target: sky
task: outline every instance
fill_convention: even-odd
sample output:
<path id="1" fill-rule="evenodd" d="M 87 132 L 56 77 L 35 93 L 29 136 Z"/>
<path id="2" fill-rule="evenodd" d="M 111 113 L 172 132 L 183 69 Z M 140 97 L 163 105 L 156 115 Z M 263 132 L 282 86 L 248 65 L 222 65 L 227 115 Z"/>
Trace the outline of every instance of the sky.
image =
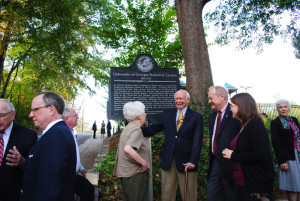
<path id="1" fill-rule="evenodd" d="M 246 87 L 251 87 L 246 91 L 253 96 L 258 103 L 273 103 L 280 98 L 284 98 L 296 104 L 300 105 L 299 79 L 300 77 L 300 59 L 297 59 L 293 53 L 294 49 L 291 44 L 291 41 L 283 42 L 282 38 L 276 36 L 275 41 L 272 45 L 264 45 L 264 51 L 259 55 L 254 48 L 250 48 L 240 51 L 236 50 L 236 44 L 232 43 L 227 46 L 222 46 L 215 45 L 208 48 L 212 71 L 214 84 L 217 85 L 224 85 L 226 82 L 234 87 L 238 88 L 238 92 L 244 92 Z M 215 36 L 213 28 L 212 26 L 207 32 L 206 40 L 209 45 L 214 40 Z M 204 7 L 204 13 L 214 8 L 220 1 L 213 0 Z"/>
<path id="2" fill-rule="evenodd" d="M 273 103 L 279 98 L 283 98 L 300 105 L 300 95 L 299 88 L 300 84 L 299 80 L 300 76 L 300 60 L 296 58 L 293 52 L 293 48 L 288 43 L 284 43 L 283 41 L 278 39 L 273 45 L 265 46 L 264 52 L 258 55 L 254 49 L 249 49 L 241 51 L 237 51 L 233 45 L 221 47 L 219 46 L 208 47 L 214 83 L 216 85 L 224 85 L 226 82 L 235 87 L 238 88 L 238 92 L 244 92 L 246 87 L 250 87 L 247 91 L 254 97 L 257 102 L 262 103 Z"/>
<path id="3" fill-rule="evenodd" d="M 286 99 L 292 102 L 292 103 L 300 105 L 300 60 L 296 58 L 293 52 L 294 50 L 290 42 L 284 42 L 279 36 L 272 45 L 265 45 L 264 50 L 261 54 L 257 54 L 256 50 L 252 48 L 240 51 L 236 50 L 236 44 L 231 44 L 227 46 L 211 46 L 208 48 L 212 71 L 214 85 L 223 85 L 227 83 L 239 89 L 238 92 L 245 92 L 245 87 L 251 87 L 246 91 L 251 94 L 258 103 L 274 103 L 277 99 L 282 98 Z M 108 95 L 108 91 L 103 88 L 94 88 L 97 94 L 93 96 L 89 96 L 87 91 L 83 91 L 75 100 L 75 104 L 81 104 L 84 108 L 79 112 L 79 116 L 84 118 L 84 122 L 89 123 L 90 128 L 95 120 L 100 124 L 104 119 L 107 122 L 106 108 L 105 108 Z M 207 43 L 212 42 L 214 38 L 213 29 L 208 31 Z M 109 58 L 112 53 L 108 52 L 107 56 Z M 94 85 L 90 80 L 90 87 Z M 183 77 L 182 81 L 186 81 Z"/>

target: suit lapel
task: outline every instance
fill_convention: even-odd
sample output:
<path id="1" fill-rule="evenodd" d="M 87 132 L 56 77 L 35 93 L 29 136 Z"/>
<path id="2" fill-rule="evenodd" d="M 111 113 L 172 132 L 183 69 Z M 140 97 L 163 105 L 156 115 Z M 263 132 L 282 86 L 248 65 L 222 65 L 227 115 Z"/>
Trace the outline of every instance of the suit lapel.
<path id="1" fill-rule="evenodd" d="M 170 120 L 174 123 L 172 123 L 174 131 L 177 132 L 177 121 L 176 117 L 177 113 L 177 108 L 174 108 L 171 115 L 172 119 Z"/>
<path id="2" fill-rule="evenodd" d="M 225 111 L 225 113 L 222 120 L 219 132 L 219 133 L 218 137 L 219 136 L 221 135 L 224 128 L 226 124 L 231 117 L 232 116 L 232 112 L 230 111 L 231 107 L 230 103 L 229 102 Z"/>
<path id="3" fill-rule="evenodd" d="M 58 125 L 61 124 L 62 121 L 55 123 L 51 128 L 44 133 L 42 137 L 41 136 L 33 146 L 30 151 L 30 153 L 34 153 L 36 150 L 37 148 L 37 150 L 40 149 L 40 144 L 44 143 L 45 139 L 47 142 L 47 137 L 48 139 L 49 135 L 51 135 L 53 128 L 54 128 Z"/>

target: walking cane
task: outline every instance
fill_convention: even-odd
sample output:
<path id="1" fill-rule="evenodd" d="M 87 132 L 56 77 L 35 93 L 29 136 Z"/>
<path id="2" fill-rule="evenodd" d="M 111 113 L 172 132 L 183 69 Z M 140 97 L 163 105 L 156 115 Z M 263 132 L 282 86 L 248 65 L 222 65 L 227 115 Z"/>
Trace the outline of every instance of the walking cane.
<path id="1" fill-rule="evenodd" d="M 187 187 L 188 175 L 188 171 L 186 168 L 185 173 L 185 182 L 184 195 L 184 201 L 188 200 L 187 199 Z"/>

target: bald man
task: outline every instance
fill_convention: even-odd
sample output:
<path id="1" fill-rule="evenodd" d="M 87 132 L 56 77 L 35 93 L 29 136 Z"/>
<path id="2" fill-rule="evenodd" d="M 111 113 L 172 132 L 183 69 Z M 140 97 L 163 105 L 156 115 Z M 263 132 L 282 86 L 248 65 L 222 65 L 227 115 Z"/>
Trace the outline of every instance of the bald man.
<path id="1" fill-rule="evenodd" d="M 39 94 L 32 100 L 30 116 L 32 119 L 36 127 L 41 129 L 42 133 L 38 140 L 29 152 L 24 170 L 23 192 L 20 201 L 48 201 L 52 200 L 59 201 L 74 201 L 74 190 L 76 162 L 76 150 L 73 136 L 70 130 L 62 118 L 62 114 L 64 110 L 64 101 L 58 94 L 51 92 L 44 92 Z"/>

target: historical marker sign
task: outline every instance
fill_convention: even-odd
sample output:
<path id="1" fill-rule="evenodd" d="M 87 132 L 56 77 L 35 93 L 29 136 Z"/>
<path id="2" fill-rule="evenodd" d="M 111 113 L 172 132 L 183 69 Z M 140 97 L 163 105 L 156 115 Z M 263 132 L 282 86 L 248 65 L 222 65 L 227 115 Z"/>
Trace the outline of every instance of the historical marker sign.
<path id="1" fill-rule="evenodd" d="M 124 119 L 122 110 L 124 104 L 130 101 L 140 101 L 144 103 L 146 107 L 147 118 L 154 122 L 159 116 L 163 110 L 173 108 L 175 107 L 174 100 L 174 93 L 180 89 L 179 76 L 178 69 L 164 69 L 159 67 L 153 58 L 153 57 L 147 54 L 142 54 L 137 57 L 132 66 L 123 68 L 119 67 L 111 67 L 110 76 L 111 80 L 109 92 L 108 111 L 108 119 Z"/>

